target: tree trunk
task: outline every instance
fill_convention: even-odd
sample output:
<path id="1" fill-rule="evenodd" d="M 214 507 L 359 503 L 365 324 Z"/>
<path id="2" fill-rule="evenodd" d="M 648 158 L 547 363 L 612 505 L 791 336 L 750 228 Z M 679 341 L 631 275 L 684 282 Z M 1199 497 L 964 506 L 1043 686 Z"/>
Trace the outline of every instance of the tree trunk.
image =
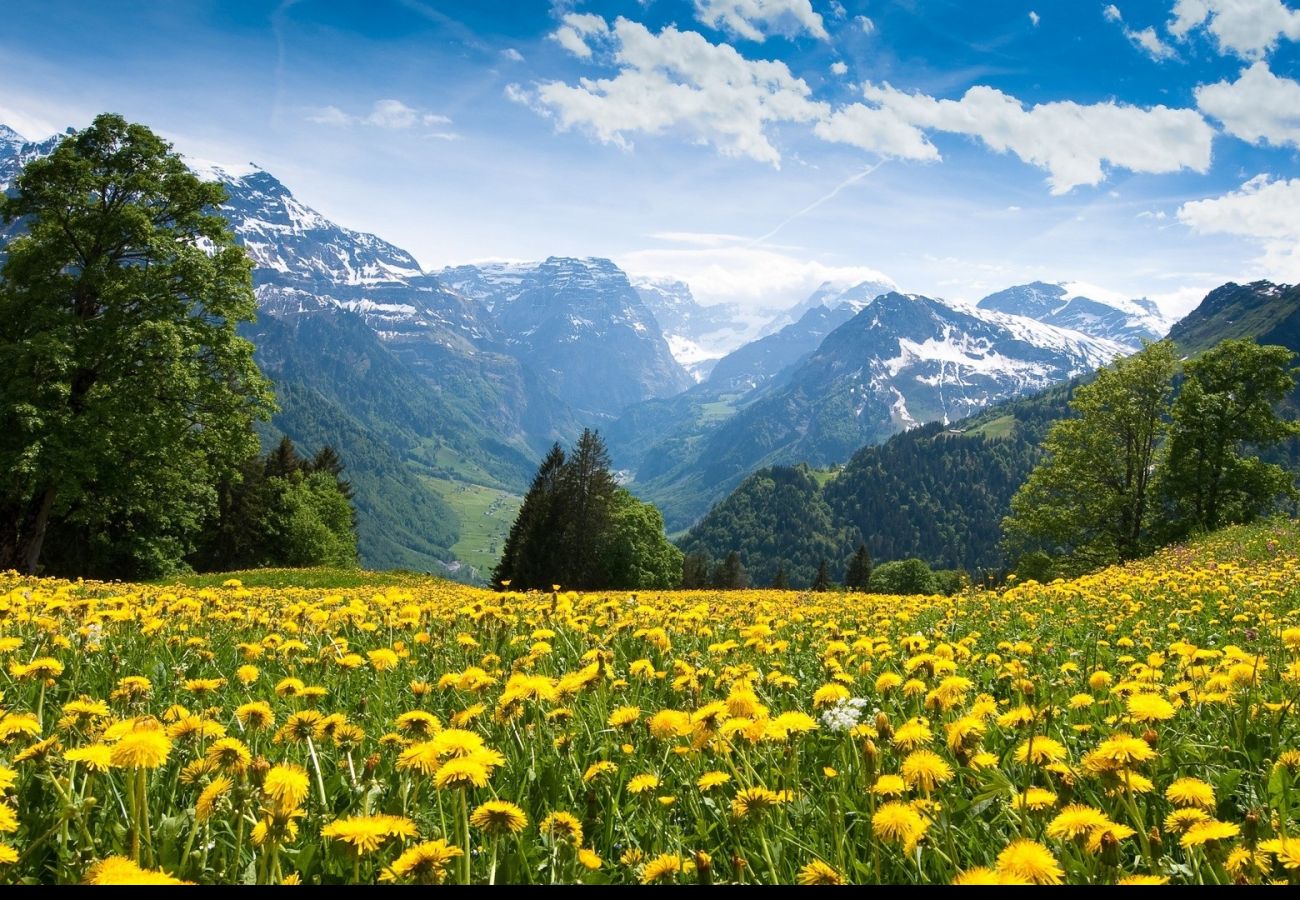
<path id="1" fill-rule="evenodd" d="M 21 570 L 30 575 L 36 574 L 50 517 L 56 494 L 55 488 L 51 487 L 46 490 L 37 503 L 33 504 L 35 513 L 30 529 L 19 538 Z"/>

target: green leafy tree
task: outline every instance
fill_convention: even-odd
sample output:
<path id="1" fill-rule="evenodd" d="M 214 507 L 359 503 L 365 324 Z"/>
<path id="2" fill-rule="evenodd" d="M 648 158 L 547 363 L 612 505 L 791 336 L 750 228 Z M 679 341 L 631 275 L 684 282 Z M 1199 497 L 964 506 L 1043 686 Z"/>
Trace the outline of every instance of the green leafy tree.
<path id="1" fill-rule="evenodd" d="M 1185 377 L 1173 406 L 1167 458 L 1160 484 L 1168 522 L 1168 537 L 1177 538 L 1199 531 L 1210 531 L 1228 524 L 1245 523 L 1271 510 L 1279 498 L 1294 494 L 1294 475 L 1278 465 L 1264 462 L 1252 454 L 1300 433 L 1300 424 L 1280 418 L 1275 407 L 1295 389 L 1297 371 L 1291 367 L 1296 355 L 1282 346 L 1261 346 L 1249 339 L 1226 340 L 1183 366 Z"/>
<path id="2" fill-rule="evenodd" d="M 816 592 L 827 592 L 831 587 L 828 562 L 824 556 L 820 561 L 812 584 L 812 590 Z"/>
<path id="3" fill-rule="evenodd" d="M 709 587 L 712 562 L 707 553 L 697 551 L 684 554 L 682 573 L 682 588 L 690 590 L 700 589 Z"/>
<path id="4" fill-rule="evenodd" d="M 217 484 L 257 450 L 252 422 L 267 416 L 272 404 L 269 386 L 253 362 L 253 346 L 236 334 L 236 325 L 255 316 L 250 263 L 215 210 L 226 198 L 220 185 L 199 181 L 169 145 L 145 127 L 105 113 L 88 128 L 65 139 L 48 157 L 29 162 L 0 206 L 5 222 L 21 221 L 24 232 L 9 242 L 0 282 L 0 533 L 0 569 L 38 570 L 52 525 L 71 535 L 95 534 L 126 551 L 102 556 L 120 569 L 93 574 L 137 576 L 176 565 L 216 506 Z"/>
<path id="5" fill-rule="evenodd" d="M 654 506 L 640 501 L 621 487 L 615 493 L 609 521 L 609 535 L 602 545 L 600 565 L 603 587 L 618 589 L 635 589 L 639 588 L 670 589 L 677 587 L 683 570 L 683 553 L 665 538 L 662 515 Z"/>
<path id="6" fill-rule="evenodd" d="M 885 562 L 875 568 L 872 577 L 872 589 L 878 593 L 899 595 L 930 594 L 936 593 L 935 575 L 924 561 L 916 558 L 902 560 Z"/>
<path id="7" fill-rule="evenodd" d="M 850 591 L 864 592 L 869 589 L 872 574 L 873 562 L 865 543 L 860 543 L 846 566 L 845 584 Z"/>
<path id="8" fill-rule="evenodd" d="M 1172 343 L 1165 341 L 1149 344 L 1140 352 L 1099 371 L 1094 382 L 1078 388 L 1070 404 L 1074 417 L 1055 422 L 1043 443 L 1047 456 L 1011 500 L 1011 514 L 1003 523 L 1008 550 L 1044 549 L 1065 554 L 1073 568 L 1090 568 L 1137 557 L 1147 545 L 1152 511 L 1152 484 L 1167 423 L 1176 357 Z"/>

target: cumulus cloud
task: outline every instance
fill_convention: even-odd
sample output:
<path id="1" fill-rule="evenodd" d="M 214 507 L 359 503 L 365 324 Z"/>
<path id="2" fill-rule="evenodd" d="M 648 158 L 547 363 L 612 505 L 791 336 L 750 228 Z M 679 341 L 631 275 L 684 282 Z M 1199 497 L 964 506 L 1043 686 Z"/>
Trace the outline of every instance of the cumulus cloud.
<path id="1" fill-rule="evenodd" d="M 792 37 L 805 32 L 821 40 L 830 41 L 822 17 L 813 10 L 810 0 L 695 0 L 695 10 L 698 21 L 712 28 L 722 30 L 742 39 L 761 42 L 770 34 Z"/>
<path id="2" fill-rule="evenodd" d="M 1279 146 L 1290 145 L 1300 148 L 1300 82 L 1275 76 L 1265 61 L 1259 61 L 1242 71 L 1236 82 L 1223 81 L 1198 87 L 1195 93 L 1198 106 L 1202 112 L 1221 121 L 1230 134 L 1253 143 L 1265 142 Z"/>
<path id="3" fill-rule="evenodd" d="M 1300 10 L 1290 10 L 1282 0 L 1176 0 L 1167 30 L 1176 37 L 1185 38 L 1194 30 L 1204 28 L 1214 37 L 1221 52 L 1234 54 L 1247 59 L 1259 59 L 1272 51 L 1280 39 L 1300 40 Z"/>
<path id="4" fill-rule="evenodd" d="M 1146 173 L 1166 173 L 1189 169 L 1202 173 L 1209 169 L 1213 130 L 1196 111 L 1163 107 L 1143 108 L 1110 102 L 1084 105 L 1069 101 L 1043 103 L 1026 108 L 1018 99 L 988 86 L 971 87 L 960 100 L 941 100 L 924 94 L 899 91 L 892 86 L 867 83 L 863 91 L 869 105 L 855 104 L 840 110 L 816 128 L 819 136 L 890 156 L 933 161 L 941 157 L 923 132 L 929 130 L 962 134 L 977 138 L 996 152 L 1012 152 L 1027 163 L 1046 170 L 1052 194 L 1062 194 L 1082 185 L 1095 185 L 1104 180 L 1106 166 Z"/>
<path id="5" fill-rule="evenodd" d="M 1103 17 L 1108 21 L 1119 25 L 1125 37 L 1138 48 L 1142 50 L 1155 61 L 1161 61 L 1176 58 L 1177 52 L 1162 40 L 1153 27 L 1148 27 L 1141 30 L 1135 30 L 1128 27 L 1124 22 L 1122 13 L 1116 5 L 1110 4 L 1103 8 Z"/>
<path id="6" fill-rule="evenodd" d="M 1300 178 L 1282 180 L 1263 173 L 1244 183 L 1239 190 L 1217 197 L 1184 203 L 1177 212 L 1178 219 L 1199 234 L 1227 234 L 1251 239 L 1260 245 L 1263 254 L 1255 261 L 1262 275 L 1282 281 L 1300 281 L 1300 216 L 1295 215 L 1300 206 Z"/>
<path id="7" fill-rule="evenodd" d="M 848 71 L 848 65 L 842 61 L 835 61 L 830 67 L 831 72 L 836 75 L 845 75 Z"/>
<path id="8" fill-rule="evenodd" d="M 308 115 L 307 120 L 316 124 L 338 127 L 361 125 L 393 130 L 406 130 L 418 125 L 428 126 L 452 124 L 450 118 L 413 108 L 396 99 L 382 99 L 375 102 L 366 115 L 352 115 L 333 105 L 321 108 Z"/>
<path id="9" fill-rule="evenodd" d="M 1031 10 L 1028 14 L 1031 23 L 1035 28 L 1040 24 L 1041 18 L 1039 14 L 1035 11 Z"/>
<path id="10" fill-rule="evenodd" d="M 591 58 L 593 51 L 588 42 L 589 38 L 607 35 L 609 30 L 605 20 L 598 15 L 570 13 L 563 17 L 561 26 L 549 36 L 571 53 L 580 58 Z"/>
<path id="11" fill-rule="evenodd" d="M 864 15 L 856 15 L 854 21 L 863 33 L 870 34 L 874 32 L 876 28 L 875 24 L 873 20 Z"/>
<path id="12" fill-rule="evenodd" d="M 713 44 L 696 32 L 683 32 L 670 25 L 656 35 L 640 24 L 620 17 L 611 27 L 598 17 L 570 15 L 565 17 L 558 35 L 567 29 L 570 37 L 555 40 L 580 42 L 582 50 L 570 48 L 578 57 L 589 56 L 598 51 L 620 70 L 614 77 L 601 79 L 581 78 L 576 85 L 558 81 L 544 82 L 531 92 L 512 85 L 509 95 L 553 116 L 561 129 L 586 128 L 603 142 L 629 148 L 631 135 L 679 132 L 700 143 L 710 145 L 726 156 L 747 157 L 779 167 L 781 156 L 766 134 L 771 125 L 784 122 L 811 123 L 829 114 L 829 105 L 813 100 L 811 88 L 780 61 L 748 60 L 728 44 Z"/>
<path id="13" fill-rule="evenodd" d="M 633 276 L 653 278 L 670 277 L 689 282 L 693 294 L 703 303 L 735 302 L 750 310 L 771 313 L 786 309 L 810 295 L 817 287 L 827 281 L 848 286 L 871 280 L 893 283 L 892 279 L 871 267 L 838 265 L 793 256 L 773 248 L 738 242 L 730 245 L 724 244 L 643 249 L 619 256 L 615 261 Z"/>

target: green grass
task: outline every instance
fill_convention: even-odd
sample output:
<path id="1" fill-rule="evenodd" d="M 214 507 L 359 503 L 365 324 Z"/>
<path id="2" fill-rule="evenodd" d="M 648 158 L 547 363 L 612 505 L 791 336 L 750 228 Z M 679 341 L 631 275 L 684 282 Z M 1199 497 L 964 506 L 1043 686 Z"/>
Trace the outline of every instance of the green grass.
<path id="1" fill-rule="evenodd" d="M 442 479 L 430 478 L 428 482 L 457 515 L 459 539 L 451 548 L 457 559 L 476 568 L 484 578 L 488 576 L 497 563 L 508 532 L 522 502 L 522 498 L 509 492 L 484 485 Z"/>
<path id="2" fill-rule="evenodd" d="M 1014 415 L 1006 415 L 991 420 L 964 433 L 970 436 L 982 436 L 989 439 L 998 439 L 1010 437 L 1014 429 L 1016 421 Z"/>
<path id="3" fill-rule="evenodd" d="M 816 481 L 819 487 L 824 487 L 838 476 L 843 469 L 837 468 L 830 469 L 810 469 L 809 473 Z"/>
<path id="4" fill-rule="evenodd" d="M 705 403 L 700 406 L 699 424 L 715 424 L 726 420 L 736 413 L 736 407 L 734 403 L 725 399 Z"/>

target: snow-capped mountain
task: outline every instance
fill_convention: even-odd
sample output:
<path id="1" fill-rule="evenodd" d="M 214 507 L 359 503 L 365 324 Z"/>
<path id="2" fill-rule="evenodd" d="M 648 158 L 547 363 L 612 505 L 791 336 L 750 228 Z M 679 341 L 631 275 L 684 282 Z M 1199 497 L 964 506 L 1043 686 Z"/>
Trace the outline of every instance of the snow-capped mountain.
<path id="1" fill-rule="evenodd" d="M 723 391 L 752 391 L 768 383 L 815 350 L 829 333 L 853 317 L 860 308 L 851 303 L 844 303 L 831 308 L 819 305 L 806 311 L 800 319 L 776 332 L 746 344 L 716 362 L 706 382 L 710 387 Z"/>
<path id="2" fill-rule="evenodd" d="M 674 357 L 698 381 L 705 380 L 718 360 L 744 342 L 747 326 L 740 318 L 738 309 L 732 304 L 703 305 L 696 300 L 687 282 L 671 279 L 639 278 L 632 282 L 639 296 L 658 321 Z"/>
<path id="3" fill-rule="evenodd" d="M 608 259 L 551 257 L 541 263 L 462 266 L 442 271 L 441 278 L 490 310 L 502 345 L 540 374 L 574 410 L 587 417 L 610 417 L 641 400 L 669 396 L 687 388 L 693 381 L 674 357 L 657 321 L 621 269 Z"/>
<path id="4" fill-rule="evenodd" d="M 846 319 L 799 361 L 731 404 L 735 414 L 690 433 L 632 409 L 619 424 L 617 449 L 628 448 L 647 474 L 636 478 L 641 493 L 661 504 L 670 530 L 688 526 L 717 498 L 762 465 L 805 461 L 818 466 L 844 461 L 857 449 L 923 423 L 956 421 L 992 403 L 1030 393 L 1092 370 L 1129 351 L 1125 345 L 1007 313 L 949 303 L 929 297 L 891 292 L 876 296 L 853 312 L 861 297 L 836 309 Z M 628 426 L 639 416 L 669 437 L 656 446 L 650 435 L 638 436 Z M 736 352 L 736 358 L 757 350 L 765 342 L 792 332 L 788 329 Z M 714 378 L 723 378 L 730 368 L 719 362 Z M 800 320 L 814 325 L 815 309 Z"/>
<path id="5" fill-rule="evenodd" d="M 1140 349 L 1142 340 L 1158 340 L 1167 333 L 1173 322 L 1162 314 L 1154 302 L 1146 299 L 1133 300 L 1115 296 L 1075 283 L 1056 283 L 1033 282 L 1008 288 L 985 297 L 977 304 L 980 309 L 996 311 L 1029 318 L 1043 323 L 1077 331 L 1093 337 L 1118 342 L 1131 351 Z M 1097 294 L 1100 298 L 1088 296 L 1085 291 Z"/>
<path id="6" fill-rule="evenodd" d="M 828 281 L 821 284 L 809 297 L 775 317 L 760 330 L 759 337 L 765 337 L 799 321 L 809 311 L 820 307 L 833 308 L 845 303 L 853 304 L 856 310 L 877 296 L 899 289 L 893 281 L 882 275 L 878 278 L 868 280 L 855 284 Z"/>

